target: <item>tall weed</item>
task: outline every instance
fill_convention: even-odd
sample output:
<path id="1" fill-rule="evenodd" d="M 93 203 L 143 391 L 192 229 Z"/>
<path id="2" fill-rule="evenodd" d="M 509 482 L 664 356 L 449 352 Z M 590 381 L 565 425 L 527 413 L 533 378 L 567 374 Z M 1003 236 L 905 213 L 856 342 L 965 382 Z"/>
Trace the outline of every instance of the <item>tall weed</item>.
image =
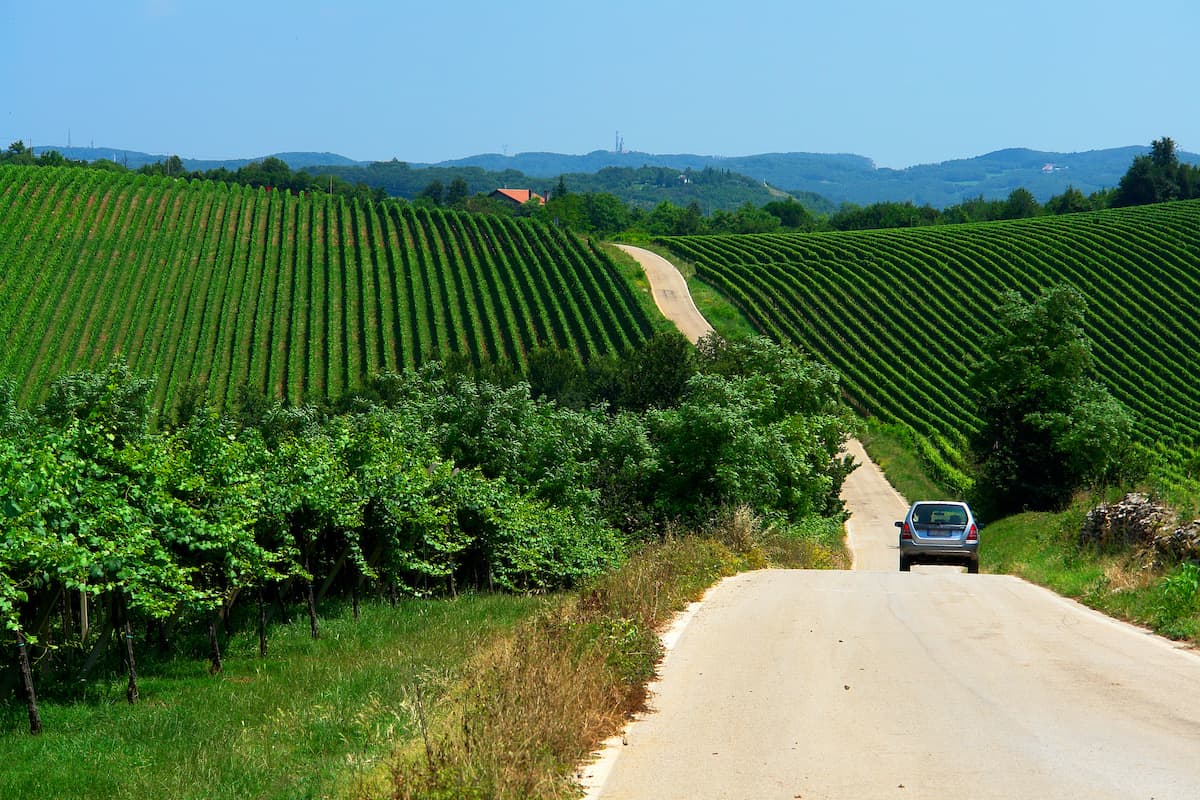
<path id="1" fill-rule="evenodd" d="M 785 528 L 765 524 L 744 506 L 718 513 L 701 536 L 667 536 L 663 542 L 645 547 L 614 572 L 601 577 L 480 654 L 460 683 L 436 708 L 418 708 L 422 734 L 418 743 L 399 750 L 382 787 L 360 787 L 358 798 L 384 797 L 402 800 L 421 798 L 562 798 L 579 796 L 573 769 L 646 702 L 646 687 L 662 654 L 659 634 L 677 613 L 719 579 L 742 569 L 766 566 L 782 555 L 794 566 L 826 566 L 845 562 L 837 520 Z"/>

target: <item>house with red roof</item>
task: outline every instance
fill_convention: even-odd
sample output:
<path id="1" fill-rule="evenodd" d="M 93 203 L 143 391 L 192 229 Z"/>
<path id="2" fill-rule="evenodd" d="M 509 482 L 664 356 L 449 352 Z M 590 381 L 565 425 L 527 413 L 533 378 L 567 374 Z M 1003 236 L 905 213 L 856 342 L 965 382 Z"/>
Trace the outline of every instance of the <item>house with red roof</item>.
<path id="1" fill-rule="evenodd" d="M 529 189 L 513 189 L 503 188 L 494 190 L 489 196 L 493 198 L 509 201 L 519 206 L 523 205 L 532 199 L 537 201 L 538 205 L 545 205 L 546 199 Z"/>

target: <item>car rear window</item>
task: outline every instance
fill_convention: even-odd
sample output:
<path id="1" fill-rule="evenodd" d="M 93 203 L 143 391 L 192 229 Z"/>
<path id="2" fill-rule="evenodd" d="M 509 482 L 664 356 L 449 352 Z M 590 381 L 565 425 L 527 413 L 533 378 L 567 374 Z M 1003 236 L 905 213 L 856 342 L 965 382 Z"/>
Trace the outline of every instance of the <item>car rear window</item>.
<path id="1" fill-rule="evenodd" d="M 967 521 L 965 509 L 958 505 L 950 504 L 918 504 L 914 510 L 913 519 L 916 524 L 935 525 L 965 525 Z"/>

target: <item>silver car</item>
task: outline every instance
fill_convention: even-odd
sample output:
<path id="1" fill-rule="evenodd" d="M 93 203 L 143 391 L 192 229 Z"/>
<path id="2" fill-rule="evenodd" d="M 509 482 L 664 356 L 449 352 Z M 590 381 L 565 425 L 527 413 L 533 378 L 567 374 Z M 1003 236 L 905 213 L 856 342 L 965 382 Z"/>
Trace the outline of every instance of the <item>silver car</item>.
<path id="1" fill-rule="evenodd" d="M 976 522 L 968 504 L 956 501 L 919 501 L 912 504 L 904 519 L 894 522 L 899 529 L 899 571 L 909 571 L 913 563 L 924 563 L 965 565 L 969 573 L 977 573 L 979 568 L 978 551 L 980 526 Z"/>

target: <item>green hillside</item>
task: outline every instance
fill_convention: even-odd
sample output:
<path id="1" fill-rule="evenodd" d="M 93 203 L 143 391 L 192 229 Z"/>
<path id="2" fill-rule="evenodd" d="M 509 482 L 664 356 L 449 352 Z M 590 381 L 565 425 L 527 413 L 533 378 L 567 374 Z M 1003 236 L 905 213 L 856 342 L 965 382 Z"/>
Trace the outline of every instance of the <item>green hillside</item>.
<path id="1" fill-rule="evenodd" d="M 672 237 L 660 242 L 697 267 L 697 276 L 726 294 L 763 333 L 803 346 L 843 371 L 848 392 L 863 412 L 909 424 L 951 455 L 961 450 L 963 435 L 977 424 L 965 377 L 970 364 L 980 356 L 980 341 L 992 326 L 1002 292 L 1013 288 L 1029 298 L 1051 283 L 1066 282 L 1078 287 L 1089 300 L 1088 331 L 1094 346 L 1099 377 L 1138 416 L 1142 438 L 1166 455 L 1175 475 L 1196 471 L 1195 452 L 1200 442 L 1200 204 L 1194 201 L 1028 220 L 940 227 L 839 233 Z"/>
<path id="2" fill-rule="evenodd" d="M 168 408 L 183 386 L 207 384 L 216 405 L 229 404 L 242 383 L 293 402 L 339 396 L 371 375 L 459 352 L 475 360 L 507 358 L 521 362 L 532 348 L 545 345 L 575 350 L 585 359 L 642 341 L 651 330 L 648 319 L 607 256 L 559 230 L 529 221 L 419 209 L 395 203 L 359 204 L 321 194 L 300 196 L 211 182 L 188 182 L 83 169 L 0 167 L 0 378 L 15 381 L 21 402 L 36 401 L 52 378 L 122 357 L 138 375 L 157 378 L 157 405 Z"/>

